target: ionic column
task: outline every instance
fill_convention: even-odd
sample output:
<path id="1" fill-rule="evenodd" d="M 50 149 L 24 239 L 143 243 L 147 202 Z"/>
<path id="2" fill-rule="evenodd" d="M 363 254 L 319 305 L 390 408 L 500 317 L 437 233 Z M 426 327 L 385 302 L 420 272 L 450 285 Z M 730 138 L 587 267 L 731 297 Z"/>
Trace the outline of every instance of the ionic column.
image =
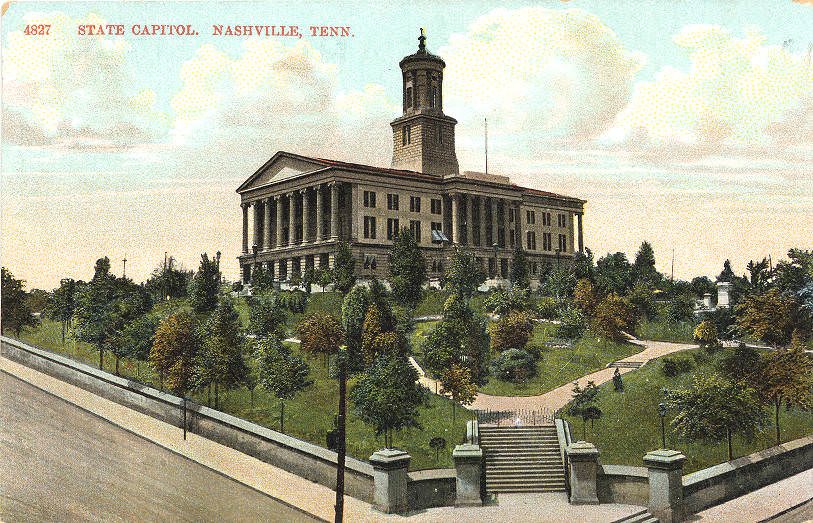
<path id="1" fill-rule="evenodd" d="M 578 252 L 584 252 L 583 239 L 583 213 L 578 213 L 576 214 L 578 221 Z"/>
<path id="2" fill-rule="evenodd" d="M 479 199 L 480 203 L 480 225 L 479 229 L 480 233 L 480 246 L 490 247 L 490 245 L 486 245 L 486 223 L 485 219 L 486 211 L 486 198 L 481 195 Z"/>
<path id="3" fill-rule="evenodd" d="M 265 233 L 264 248 L 266 250 L 272 249 L 272 216 L 271 212 L 272 204 L 272 198 L 270 197 L 264 200 L 265 219 L 264 220 L 265 227 L 264 232 Z"/>
<path id="4" fill-rule="evenodd" d="M 243 212 L 243 224 L 242 247 L 242 253 L 249 253 L 248 238 L 248 215 L 250 203 L 245 203 L 241 203 L 241 207 Z"/>
<path id="5" fill-rule="evenodd" d="M 491 200 L 491 222 L 492 240 L 492 244 L 498 243 L 497 220 L 497 202 L 496 198 L 492 197 Z"/>
<path id="6" fill-rule="evenodd" d="M 466 196 L 466 234 L 465 243 L 470 246 L 473 244 L 473 214 L 472 210 L 473 204 L 473 197 L 469 196 Z"/>
<path id="7" fill-rule="evenodd" d="M 458 193 L 451 194 L 452 225 L 452 237 L 451 239 L 453 244 L 458 244 L 460 240 L 460 236 L 458 214 L 459 209 L 458 204 Z"/>
<path id="8" fill-rule="evenodd" d="M 323 240 L 325 236 L 324 233 L 324 215 L 325 197 L 325 193 L 321 185 L 316 187 L 317 195 L 317 204 L 316 215 L 317 223 L 316 240 Z"/>
<path id="9" fill-rule="evenodd" d="M 339 216 L 338 212 L 339 198 L 338 186 L 337 182 L 331 182 L 329 185 L 331 193 L 330 225 L 330 240 L 338 240 L 338 220 Z"/>
<path id="10" fill-rule="evenodd" d="M 295 241 L 294 224 L 294 220 L 295 192 L 291 192 L 287 194 L 288 198 L 288 228 L 289 232 L 288 239 L 288 245 L 293 245 Z"/>
<path id="11" fill-rule="evenodd" d="M 310 219 L 310 205 L 308 192 L 307 188 L 300 190 L 302 196 L 302 200 L 303 232 L 303 243 L 307 243 L 309 241 Z"/>
<path id="12" fill-rule="evenodd" d="M 362 207 L 360 203 L 361 196 L 361 192 L 357 183 L 351 185 L 352 198 L 351 196 L 350 215 L 352 224 L 351 225 L 351 239 L 356 242 L 360 236 L 360 231 L 363 221 L 363 216 L 361 211 Z"/>
<path id="13" fill-rule="evenodd" d="M 260 225 L 262 218 L 261 212 L 262 211 L 258 200 L 252 203 L 254 208 L 253 219 L 253 223 L 254 227 L 253 232 L 253 246 L 261 247 L 261 241 L 260 232 L 261 230 Z"/>
<path id="14" fill-rule="evenodd" d="M 520 202 L 515 202 L 515 247 L 522 247 L 522 227 L 521 225 L 522 221 L 520 205 Z"/>
<path id="15" fill-rule="evenodd" d="M 282 195 L 275 195 L 274 197 L 276 208 L 276 243 L 277 247 L 283 247 L 283 217 L 282 208 L 283 210 Z"/>

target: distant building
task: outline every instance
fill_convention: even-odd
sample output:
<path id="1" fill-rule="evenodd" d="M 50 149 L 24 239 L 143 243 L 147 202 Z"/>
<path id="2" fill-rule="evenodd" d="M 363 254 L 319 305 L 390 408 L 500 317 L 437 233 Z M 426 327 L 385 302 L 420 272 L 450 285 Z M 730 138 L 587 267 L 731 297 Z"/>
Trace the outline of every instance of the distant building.
<path id="1" fill-rule="evenodd" d="M 513 253 L 519 246 L 525 250 L 532 282 L 536 282 L 547 267 L 571 262 L 574 252 L 583 250 L 582 220 L 585 200 L 514 185 L 508 177 L 467 171 L 460 173 L 455 150 L 455 119 L 444 114 L 442 89 L 444 61 L 426 50 L 424 33 L 420 34 L 418 51 L 400 60 L 403 82 L 403 114 L 391 122 L 393 137 L 393 158 L 389 169 L 279 151 L 238 188 L 243 214 L 241 267 L 243 282 L 250 283 L 252 268 L 262 266 L 273 273 L 276 280 L 285 281 L 309 268 L 331 267 L 340 242 L 348 242 L 357 262 L 357 273 L 362 278 L 389 276 L 388 253 L 399 228 L 408 227 L 414 234 L 426 258 L 430 280 L 439 280 L 455 247 L 471 252 L 495 284 L 508 277 Z M 251 220 L 253 236 L 248 235 Z"/>

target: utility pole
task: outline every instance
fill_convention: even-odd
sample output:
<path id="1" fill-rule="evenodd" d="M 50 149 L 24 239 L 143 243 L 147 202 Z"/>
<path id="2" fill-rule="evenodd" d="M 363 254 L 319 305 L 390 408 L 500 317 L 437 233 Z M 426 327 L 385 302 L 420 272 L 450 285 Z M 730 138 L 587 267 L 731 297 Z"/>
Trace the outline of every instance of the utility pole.
<path id="1" fill-rule="evenodd" d="M 488 132 L 487 117 L 484 118 L 485 128 L 485 174 L 488 174 Z"/>
<path id="2" fill-rule="evenodd" d="M 674 279 L 674 256 L 675 250 L 673 247 L 672 252 L 671 271 L 671 280 L 673 283 Z"/>
<path id="3" fill-rule="evenodd" d="M 122 258 L 123 266 L 123 278 L 126 278 L 126 261 L 127 263 L 126 252 L 123 259 Z"/>

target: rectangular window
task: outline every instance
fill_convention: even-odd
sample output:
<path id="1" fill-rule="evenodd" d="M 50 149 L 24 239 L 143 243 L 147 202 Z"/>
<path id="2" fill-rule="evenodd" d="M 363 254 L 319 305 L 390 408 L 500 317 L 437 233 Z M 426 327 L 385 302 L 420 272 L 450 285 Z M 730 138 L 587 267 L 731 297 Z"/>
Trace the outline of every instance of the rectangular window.
<path id="1" fill-rule="evenodd" d="M 395 211 L 399 210 L 399 194 L 387 194 L 387 206 L 388 210 L 395 210 Z"/>
<path id="2" fill-rule="evenodd" d="M 442 214 L 442 209 L 441 200 L 439 199 L 431 199 L 431 213 L 434 214 Z"/>
<path id="3" fill-rule="evenodd" d="M 387 239 L 392 240 L 398 234 L 399 228 L 399 219 L 387 219 Z"/>
<path id="4" fill-rule="evenodd" d="M 551 251 L 552 249 L 552 234 L 550 233 L 543 233 L 543 250 L 547 251 Z"/>
<path id="5" fill-rule="evenodd" d="M 567 216 L 564 214 L 559 214 L 558 217 L 558 227 L 563 228 L 567 226 Z"/>
<path id="6" fill-rule="evenodd" d="M 543 226 L 551 226 L 551 214 L 547 212 L 544 212 L 540 214 L 542 214 L 543 222 Z"/>
<path id="7" fill-rule="evenodd" d="M 364 216 L 364 238 L 372 239 L 376 239 L 376 217 Z"/>
<path id="8" fill-rule="evenodd" d="M 412 220 L 410 222 L 410 230 L 415 238 L 416 242 L 421 243 L 421 232 L 420 221 Z"/>
<path id="9" fill-rule="evenodd" d="M 431 222 L 431 231 L 435 231 L 442 232 L 442 226 L 441 222 Z M 435 235 L 432 235 L 432 243 L 438 244 L 442 243 L 442 240 L 438 239 L 435 238 Z"/>
<path id="10" fill-rule="evenodd" d="M 421 199 L 422 198 L 413 196 L 411 197 L 410 198 L 410 212 L 420 212 L 421 203 Z"/>
<path id="11" fill-rule="evenodd" d="M 559 250 L 563 252 L 567 251 L 567 236 L 564 234 L 559 234 Z"/>
<path id="12" fill-rule="evenodd" d="M 531 225 L 535 224 L 535 212 L 527 209 L 526 214 L 526 222 Z"/>
<path id="13" fill-rule="evenodd" d="M 375 208 L 376 206 L 376 193 L 373 191 L 364 191 L 363 196 L 363 203 L 364 207 Z"/>
<path id="14" fill-rule="evenodd" d="M 533 231 L 528 231 L 526 234 L 526 239 L 527 249 L 530 250 L 536 250 L 535 236 L 535 232 Z"/>

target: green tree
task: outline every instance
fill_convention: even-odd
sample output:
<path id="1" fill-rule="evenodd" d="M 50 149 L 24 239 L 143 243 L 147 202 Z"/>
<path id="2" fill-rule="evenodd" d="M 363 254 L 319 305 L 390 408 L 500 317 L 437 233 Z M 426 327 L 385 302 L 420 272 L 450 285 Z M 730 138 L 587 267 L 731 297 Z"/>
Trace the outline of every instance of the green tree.
<path id="1" fill-rule="evenodd" d="M 113 325 L 106 345 L 115 357 L 115 373 L 119 376 L 119 365 L 121 357 L 127 357 L 129 348 L 124 338 L 129 325 L 148 312 L 152 307 L 152 300 L 148 291 L 142 286 L 137 285 L 127 278 L 113 278 L 114 297 L 111 303 Z"/>
<path id="2" fill-rule="evenodd" d="M 210 313 L 217 307 L 220 287 L 221 274 L 219 266 L 220 260 L 220 253 L 218 252 L 214 258 L 210 260 L 207 253 L 201 254 L 201 262 L 198 270 L 195 274 L 191 286 L 190 301 L 195 312 L 199 314 Z"/>
<path id="3" fill-rule="evenodd" d="M 477 395 L 477 386 L 472 381 L 470 369 L 464 366 L 459 366 L 454 364 L 443 373 L 440 380 L 441 386 L 440 393 L 451 397 L 452 401 L 452 407 L 453 421 L 456 420 L 455 408 L 456 404 L 469 405 L 473 403 Z"/>
<path id="4" fill-rule="evenodd" d="M 417 384 L 418 374 L 405 357 L 385 354 L 375 360 L 371 366 L 365 371 L 351 393 L 351 399 L 356 414 L 363 422 L 373 426 L 377 435 L 384 435 L 386 448 L 392 448 L 392 431 L 407 427 L 418 427 L 418 407 L 423 403 L 425 396 L 424 390 Z"/>
<path id="5" fill-rule="evenodd" d="M 103 370 L 103 357 L 106 343 L 115 331 L 117 318 L 114 303 L 116 299 L 116 293 L 115 278 L 109 273 L 110 263 L 108 257 L 97 259 L 94 275 L 91 281 L 84 285 L 77 298 L 77 305 L 75 315 L 76 327 L 74 335 L 78 340 L 87 342 L 95 346 L 99 352 L 99 368 Z"/>
<path id="6" fill-rule="evenodd" d="M 794 408 L 805 410 L 813 409 L 813 397 L 811 393 L 813 385 L 813 363 L 808 355 L 800 349 L 791 350 L 775 350 L 766 358 L 756 378 L 756 386 L 759 397 L 763 404 L 773 405 L 775 410 L 776 444 L 781 445 L 780 433 L 779 414 L 780 406 L 784 403 L 787 409 Z"/>
<path id="7" fill-rule="evenodd" d="M 344 332 L 344 338 L 347 349 L 347 359 L 348 371 L 353 372 L 361 370 L 364 364 L 362 352 L 362 342 L 363 328 L 370 302 L 367 290 L 361 286 L 356 286 L 345 296 L 342 307 L 342 325 Z"/>
<path id="8" fill-rule="evenodd" d="M 587 320 L 580 308 L 573 306 L 567 306 L 562 309 L 561 313 L 560 324 L 555 327 L 556 337 L 566 339 L 574 340 L 582 336 L 587 327 Z"/>
<path id="9" fill-rule="evenodd" d="M 260 265 L 251 272 L 251 280 L 252 294 L 256 296 L 274 291 L 274 278 L 272 273 Z"/>
<path id="10" fill-rule="evenodd" d="M 600 336 L 610 340 L 623 341 L 625 337 L 624 333 L 634 331 L 635 325 L 635 320 L 634 309 L 627 299 L 621 298 L 614 294 L 610 294 L 603 299 L 597 308 L 595 313 L 590 323 L 591 330 Z"/>
<path id="11" fill-rule="evenodd" d="M 795 326 L 798 306 L 792 298 L 782 295 L 774 288 L 764 293 L 747 295 L 735 308 L 738 328 L 753 337 L 775 347 L 788 344 Z"/>
<path id="12" fill-rule="evenodd" d="M 515 287 L 523 288 L 527 288 L 530 286 L 528 262 L 524 251 L 521 247 L 517 247 L 514 252 L 511 268 L 510 276 L 510 280 Z"/>
<path id="13" fill-rule="evenodd" d="M 192 279 L 193 273 L 184 269 L 181 265 L 176 263 L 173 257 L 170 257 L 153 270 L 150 276 L 145 282 L 145 286 L 156 303 L 167 299 L 182 298 L 187 297 L 189 285 Z"/>
<path id="14" fill-rule="evenodd" d="M 728 461 L 733 459 L 731 436 L 735 433 L 739 433 L 749 438 L 764 424 L 765 418 L 764 413 L 757 402 L 754 390 L 739 383 L 734 383 L 715 375 L 697 374 L 689 388 L 676 390 L 667 392 L 667 406 L 677 412 L 672 422 L 675 431 L 681 438 L 709 442 L 728 441 Z"/>
<path id="15" fill-rule="evenodd" d="M 64 346 L 66 328 L 70 325 L 77 305 L 77 296 L 80 283 L 73 279 L 69 278 L 61 279 L 59 288 L 55 289 L 51 295 L 46 307 L 47 312 L 50 317 L 60 322 L 62 326 L 62 343 Z"/>
<path id="16" fill-rule="evenodd" d="M 596 406 L 599 390 L 594 381 L 590 380 L 583 389 L 577 382 L 573 382 L 573 399 L 568 408 L 568 413 L 573 416 L 580 417 L 583 419 L 583 440 L 586 440 L 586 421 L 589 419 L 596 419 L 601 416 L 601 410 Z"/>
<path id="17" fill-rule="evenodd" d="M 408 343 L 403 334 L 397 330 L 397 322 L 389 307 L 385 303 L 373 301 L 369 307 L 362 330 L 362 341 L 361 348 L 365 363 L 369 365 L 376 358 L 383 354 L 396 355 L 405 355 L 408 351 Z"/>
<path id="18" fill-rule="evenodd" d="M 266 292 L 253 297 L 249 303 L 250 307 L 249 318 L 249 332 L 257 337 L 266 338 L 271 337 L 284 338 L 286 334 L 286 329 L 285 325 L 286 317 L 286 312 L 276 292 Z"/>
<path id="19" fill-rule="evenodd" d="M 750 260 L 746 267 L 750 275 L 750 282 L 753 287 L 759 290 L 764 289 L 767 284 L 770 277 L 769 270 L 769 262 L 767 258 L 763 258 L 761 261 L 757 262 Z"/>
<path id="20" fill-rule="evenodd" d="M 445 284 L 447 289 L 452 293 L 467 299 L 471 297 L 478 287 L 484 283 L 486 279 L 486 275 L 475 259 L 473 255 L 465 253 L 458 248 L 456 248 L 445 274 Z"/>
<path id="21" fill-rule="evenodd" d="M 633 269 L 627 259 L 625 254 L 621 252 L 607 255 L 599 259 L 597 263 L 596 276 L 596 283 L 601 292 L 607 294 L 614 293 L 620 296 L 624 295 L 632 286 L 634 282 L 634 276 Z"/>
<path id="22" fill-rule="evenodd" d="M 339 244 L 339 248 L 335 258 L 333 272 L 333 281 L 335 290 L 342 293 L 346 293 L 355 285 L 356 279 L 356 275 L 355 271 L 356 261 L 351 252 L 348 242 L 343 242 Z"/>
<path id="23" fill-rule="evenodd" d="M 309 387 L 313 382 L 309 378 L 309 368 L 306 362 L 298 355 L 294 354 L 280 342 L 278 338 L 263 338 L 258 344 L 256 355 L 259 369 L 259 385 L 275 395 L 280 401 L 280 432 L 284 432 L 284 413 L 285 401 L 292 399 L 295 395 Z"/>
<path id="24" fill-rule="evenodd" d="M 395 238 L 389 255 L 392 293 L 397 301 L 414 309 L 421 300 L 423 295 L 422 286 L 427 280 L 426 262 L 412 233 L 408 228 L 403 227 Z"/>
<path id="25" fill-rule="evenodd" d="M 574 272 L 569 267 L 556 267 L 547 274 L 540 287 L 539 291 L 542 295 L 553 297 L 559 299 L 566 298 L 572 296 L 577 282 Z"/>
<path id="26" fill-rule="evenodd" d="M 690 285 L 691 290 L 694 296 L 701 298 L 706 294 L 710 294 L 714 295 L 716 292 L 716 285 L 706 276 L 702 276 L 700 277 L 696 277 L 691 280 Z"/>
<path id="27" fill-rule="evenodd" d="M 243 357 L 243 353 L 246 346 L 245 339 L 241 330 L 239 315 L 231 299 L 223 298 L 217 304 L 215 309 L 202 326 L 203 346 L 198 359 L 198 383 L 203 386 L 213 384 L 215 391 L 215 408 L 219 408 L 219 391 L 221 387 L 227 390 L 241 386 L 245 381 L 249 369 Z"/>
<path id="28" fill-rule="evenodd" d="M 159 324 L 158 318 L 153 314 L 142 314 L 142 315 L 126 325 L 121 331 L 117 333 L 114 343 L 120 347 L 122 356 L 136 360 L 138 368 L 138 373 L 135 379 L 140 379 L 140 362 L 147 361 L 154 342 L 155 335 Z"/>
<path id="29" fill-rule="evenodd" d="M 627 297 L 630 302 L 633 306 L 635 310 L 635 315 L 637 320 L 646 319 L 652 319 L 657 315 L 657 311 L 655 303 L 655 296 L 654 289 L 646 280 L 636 282 Z"/>
<path id="30" fill-rule="evenodd" d="M 752 386 L 756 387 L 759 374 L 760 374 L 763 363 L 759 350 L 741 343 L 740 345 L 722 357 L 717 364 L 717 369 L 728 379 L 734 381 L 743 381 Z"/>
<path id="31" fill-rule="evenodd" d="M 527 343 L 533 331 L 534 326 L 532 319 L 528 314 L 520 312 L 513 311 L 503 316 L 491 326 L 490 332 L 492 349 L 501 350 L 510 348 L 523 349 Z"/>
<path id="32" fill-rule="evenodd" d="M 643 282 L 655 283 L 660 279 L 660 275 L 655 268 L 655 260 L 654 251 L 651 245 L 648 241 L 643 241 L 634 259 L 633 267 L 634 277 L 636 281 Z"/>
<path id="33" fill-rule="evenodd" d="M 0 304 L 2 311 L 2 319 L 0 322 L 2 333 L 12 329 L 18 337 L 24 327 L 28 326 L 32 326 L 36 324 L 36 320 L 26 302 L 26 294 L 24 290 L 24 281 L 19 279 L 14 278 L 13 274 L 6 268 L 2 266 L 2 294 Z"/>
<path id="34" fill-rule="evenodd" d="M 573 294 L 573 303 L 587 316 L 592 316 L 600 301 L 600 297 L 596 288 L 592 282 L 588 279 L 583 278 L 577 281 Z"/>
<path id="35" fill-rule="evenodd" d="M 187 312 L 182 309 L 169 315 L 160 323 L 155 334 L 154 342 L 149 354 L 149 360 L 156 372 L 166 380 L 167 387 L 174 393 L 183 398 L 183 420 L 184 439 L 186 436 L 186 395 L 194 386 L 196 357 L 200 348 L 200 340 L 196 331 L 194 318 Z"/>
<path id="36" fill-rule="evenodd" d="M 596 267 L 592 251 L 589 248 L 585 248 L 584 252 L 578 252 L 574 253 L 573 262 L 573 275 L 576 280 L 585 279 L 595 282 L 596 272 Z"/>

